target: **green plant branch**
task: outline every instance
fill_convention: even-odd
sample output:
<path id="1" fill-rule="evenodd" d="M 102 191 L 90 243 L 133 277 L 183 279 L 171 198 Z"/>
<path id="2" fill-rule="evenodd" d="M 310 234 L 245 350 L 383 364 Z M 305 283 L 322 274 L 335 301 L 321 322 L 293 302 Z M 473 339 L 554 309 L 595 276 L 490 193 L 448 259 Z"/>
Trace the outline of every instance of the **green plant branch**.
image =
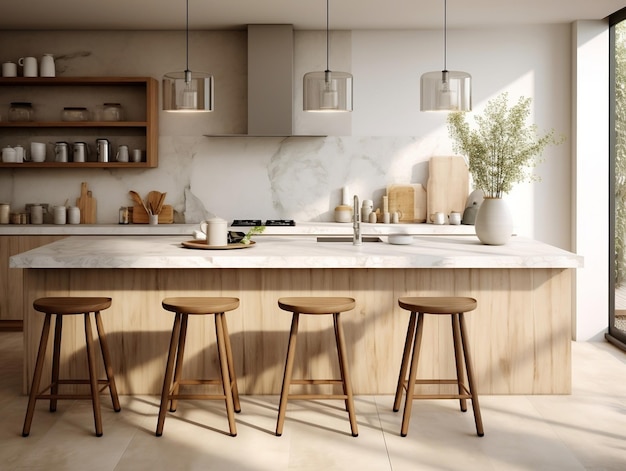
<path id="1" fill-rule="evenodd" d="M 484 114 L 475 117 L 476 130 L 470 130 L 469 124 L 465 120 L 466 114 L 462 112 L 451 113 L 448 117 L 448 127 L 455 151 L 467 157 L 469 170 L 473 177 L 475 187 L 482 190 L 487 197 L 500 198 L 511 190 L 514 184 L 526 181 L 535 181 L 539 179 L 529 171 L 542 161 L 541 154 L 548 145 L 561 143 L 565 139 L 556 137 L 553 129 L 541 136 L 537 136 L 537 126 L 526 123 L 530 115 L 531 98 L 521 97 L 515 105 L 508 107 L 508 93 L 503 93 L 487 103 Z"/>

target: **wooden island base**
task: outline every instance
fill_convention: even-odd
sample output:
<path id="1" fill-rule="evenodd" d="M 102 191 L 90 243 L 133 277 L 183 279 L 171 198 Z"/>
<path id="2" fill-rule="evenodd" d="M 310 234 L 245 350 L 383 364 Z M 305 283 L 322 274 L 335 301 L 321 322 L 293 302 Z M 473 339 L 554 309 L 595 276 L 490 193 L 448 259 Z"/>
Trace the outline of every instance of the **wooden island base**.
<path id="1" fill-rule="evenodd" d="M 112 307 L 102 314 L 110 345 L 117 384 L 120 394 L 159 394 L 162 383 L 173 317 L 161 307 L 162 298 L 174 296 L 233 296 L 241 299 L 240 308 L 226 314 L 231 338 L 240 393 L 245 394 L 279 394 L 291 320 L 291 316 L 278 308 L 277 299 L 282 296 L 351 296 L 357 300 L 357 308 L 342 315 L 355 394 L 394 394 L 409 314 L 398 307 L 397 299 L 402 296 L 470 296 L 478 299 L 478 309 L 466 315 L 479 394 L 568 394 L 571 390 L 571 269 L 551 268 L 515 268 L 421 269 L 417 268 L 335 269 L 128 269 L 24 269 L 24 325 L 25 347 L 24 392 L 28 389 L 32 375 L 44 316 L 32 310 L 32 300 L 44 296 L 108 296 L 113 298 Z M 337 376 L 336 355 L 332 326 L 326 320 L 304 315 L 301 321 L 294 376 L 313 374 L 316 378 Z M 418 375 L 454 378 L 453 350 L 448 317 L 440 321 L 429 315 L 426 322 L 432 322 L 425 332 Z M 191 316 L 185 355 L 185 370 L 192 377 L 216 375 L 214 325 L 201 316 Z M 73 374 L 86 372 L 82 319 L 78 319 L 75 326 L 64 325 L 61 375 L 70 368 Z"/>

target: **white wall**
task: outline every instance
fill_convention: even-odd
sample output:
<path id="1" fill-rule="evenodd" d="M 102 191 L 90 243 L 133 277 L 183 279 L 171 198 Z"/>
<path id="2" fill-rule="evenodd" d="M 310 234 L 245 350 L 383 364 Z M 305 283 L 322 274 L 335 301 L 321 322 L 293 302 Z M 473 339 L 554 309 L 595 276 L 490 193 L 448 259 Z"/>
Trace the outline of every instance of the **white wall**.
<path id="1" fill-rule="evenodd" d="M 573 26 L 572 48 L 574 85 L 572 94 L 575 111 L 572 122 L 572 140 L 575 144 L 572 193 L 574 218 L 572 228 L 574 240 L 573 250 L 585 258 L 585 267 L 576 271 L 576 317 L 574 333 L 577 340 L 601 340 L 608 326 L 607 315 L 609 308 L 609 152 L 609 108 L 607 98 L 609 94 L 609 41 L 607 21 L 580 21 Z"/>

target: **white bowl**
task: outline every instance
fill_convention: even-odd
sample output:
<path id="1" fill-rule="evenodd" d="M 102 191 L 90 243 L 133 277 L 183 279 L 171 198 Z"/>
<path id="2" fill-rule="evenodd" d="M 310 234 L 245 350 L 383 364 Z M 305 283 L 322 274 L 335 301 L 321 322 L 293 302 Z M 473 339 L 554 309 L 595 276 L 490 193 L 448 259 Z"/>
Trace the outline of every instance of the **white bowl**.
<path id="1" fill-rule="evenodd" d="M 388 237 L 388 241 L 390 244 L 397 245 L 408 245 L 412 244 L 414 240 L 412 235 L 406 234 L 390 234 Z"/>

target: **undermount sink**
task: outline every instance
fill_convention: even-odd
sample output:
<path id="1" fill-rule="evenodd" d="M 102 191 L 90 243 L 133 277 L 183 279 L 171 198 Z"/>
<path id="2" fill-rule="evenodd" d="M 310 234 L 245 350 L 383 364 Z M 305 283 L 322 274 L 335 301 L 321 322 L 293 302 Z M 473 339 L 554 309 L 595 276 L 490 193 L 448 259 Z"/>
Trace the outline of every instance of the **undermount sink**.
<path id="1" fill-rule="evenodd" d="M 353 236 L 321 236 L 317 238 L 317 242 L 348 242 L 353 243 Z M 362 236 L 362 242 L 382 242 L 381 238 L 377 236 Z"/>

